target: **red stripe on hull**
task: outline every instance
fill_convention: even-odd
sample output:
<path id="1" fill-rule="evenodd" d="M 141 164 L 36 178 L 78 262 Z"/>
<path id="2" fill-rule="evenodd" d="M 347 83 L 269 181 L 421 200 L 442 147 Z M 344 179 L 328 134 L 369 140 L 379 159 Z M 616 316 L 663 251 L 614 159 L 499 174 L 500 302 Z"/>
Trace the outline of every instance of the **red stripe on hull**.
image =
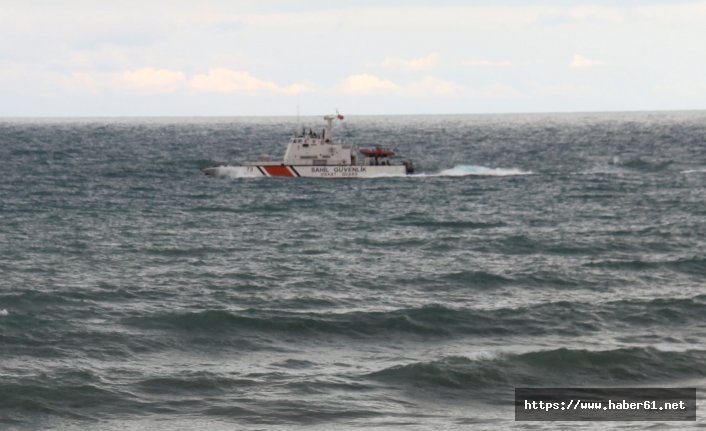
<path id="1" fill-rule="evenodd" d="M 266 165 L 261 167 L 271 176 L 289 177 L 293 177 L 294 175 L 286 166 L 270 165 L 270 166 Z"/>

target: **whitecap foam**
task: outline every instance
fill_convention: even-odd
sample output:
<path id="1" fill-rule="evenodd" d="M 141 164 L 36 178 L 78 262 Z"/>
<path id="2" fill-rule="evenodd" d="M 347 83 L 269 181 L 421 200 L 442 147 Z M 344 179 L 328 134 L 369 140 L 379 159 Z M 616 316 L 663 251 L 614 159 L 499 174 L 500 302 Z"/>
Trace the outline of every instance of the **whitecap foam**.
<path id="1" fill-rule="evenodd" d="M 5 309 L 0 309 L 0 316 L 8 316 L 9 314 L 9 312 Z"/>
<path id="2" fill-rule="evenodd" d="M 706 173 L 706 168 L 700 168 L 696 169 L 692 169 L 680 171 L 684 174 L 692 174 L 696 173 L 698 174 L 702 173 Z"/>
<path id="3" fill-rule="evenodd" d="M 437 173 L 420 173 L 411 176 L 422 177 L 442 177 L 447 176 L 451 177 L 474 176 L 493 176 L 497 177 L 512 176 L 532 175 L 533 171 L 527 171 L 517 168 L 493 168 L 475 165 L 457 165 L 452 168 L 445 169 Z"/>
<path id="4" fill-rule="evenodd" d="M 470 165 L 457 165 L 452 168 L 444 170 L 439 173 L 440 176 L 465 176 L 469 175 L 482 176 L 509 176 L 530 175 L 534 173 L 530 171 L 526 171 L 516 168 L 491 168 L 482 166 Z"/>
<path id="5" fill-rule="evenodd" d="M 262 175 L 257 172 L 248 172 L 247 168 L 242 166 L 216 166 L 218 167 L 208 168 L 210 172 L 209 174 L 216 177 L 233 178 L 250 178 L 261 177 Z"/>

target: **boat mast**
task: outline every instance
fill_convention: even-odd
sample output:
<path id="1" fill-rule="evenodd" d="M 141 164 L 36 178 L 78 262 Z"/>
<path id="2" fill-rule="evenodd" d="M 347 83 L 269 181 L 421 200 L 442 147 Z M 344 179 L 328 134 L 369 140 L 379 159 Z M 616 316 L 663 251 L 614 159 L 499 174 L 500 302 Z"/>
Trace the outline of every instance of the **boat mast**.
<path id="1" fill-rule="evenodd" d="M 299 99 L 299 95 L 297 95 L 297 125 L 294 134 L 295 138 L 296 137 L 298 132 L 301 128 L 300 117 L 300 110 Z"/>
<path id="2" fill-rule="evenodd" d="M 332 142 L 332 123 L 334 119 L 342 120 L 344 119 L 343 115 L 342 115 L 336 111 L 336 115 L 328 115 L 323 117 L 324 119 L 327 123 L 327 125 L 324 131 L 324 135 L 323 137 L 324 141 L 327 141 Z"/>
<path id="3" fill-rule="evenodd" d="M 328 115 L 324 117 L 324 120 L 326 120 L 327 124 L 324 135 L 324 141 L 333 139 L 332 138 L 332 124 L 333 120 L 337 117 Z"/>

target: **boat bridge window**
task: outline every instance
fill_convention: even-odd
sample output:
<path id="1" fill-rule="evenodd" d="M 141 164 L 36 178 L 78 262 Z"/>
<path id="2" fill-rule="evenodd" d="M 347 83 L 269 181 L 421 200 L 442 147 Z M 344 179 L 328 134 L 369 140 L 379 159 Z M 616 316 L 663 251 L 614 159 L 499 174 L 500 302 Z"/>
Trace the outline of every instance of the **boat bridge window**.
<path id="1" fill-rule="evenodd" d="M 309 144 L 308 143 L 304 143 L 303 146 L 304 147 L 309 147 Z"/>

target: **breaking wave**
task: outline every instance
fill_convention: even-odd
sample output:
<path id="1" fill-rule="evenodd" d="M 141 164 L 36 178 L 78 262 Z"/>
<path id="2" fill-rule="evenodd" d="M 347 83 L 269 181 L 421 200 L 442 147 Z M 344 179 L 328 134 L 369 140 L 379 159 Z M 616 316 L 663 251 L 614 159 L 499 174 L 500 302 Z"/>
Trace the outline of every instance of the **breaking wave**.
<path id="1" fill-rule="evenodd" d="M 706 167 L 702 168 L 694 169 L 690 169 L 681 171 L 681 173 L 686 174 L 701 174 L 706 173 Z"/>
<path id="2" fill-rule="evenodd" d="M 705 358 L 706 352 L 702 350 L 690 350 L 682 352 L 663 351 L 650 347 L 633 347 L 598 351 L 563 348 L 512 354 L 503 354 L 493 357 L 481 357 L 473 359 L 462 356 L 452 356 L 429 362 L 419 362 L 395 366 L 368 374 L 368 378 L 388 383 L 443 389 L 487 390 L 492 387 L 534 385 L 567 385 L 633 383 L 642 383 L 674 379 L 682 379 L 706 376 Z"/>

